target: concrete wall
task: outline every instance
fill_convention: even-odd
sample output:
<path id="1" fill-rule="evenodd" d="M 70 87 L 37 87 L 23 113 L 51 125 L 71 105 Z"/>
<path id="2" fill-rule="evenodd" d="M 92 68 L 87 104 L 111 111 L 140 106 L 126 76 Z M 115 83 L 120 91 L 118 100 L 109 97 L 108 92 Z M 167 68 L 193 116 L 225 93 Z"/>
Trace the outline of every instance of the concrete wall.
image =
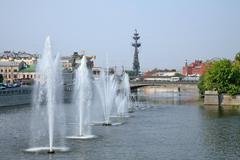
<path id="1" fill-rule="evenodd" d="M 209 105 L 218 105 L 218 95 L 216 91 L 205 91 L 204 100 L 204 104 Z"/>
<path id="2" fill-rule="evenodd" d="M 220 101 L 221 105 L 226 106 L 228 105 L 233 106 L 240 105 L 240 95 L 233 96 L 225 95 L 227 94 L 223 94 L 221 95 L 221 99 Z M 216 91 L 205 91 L 204 102 L 204 104 L 209 105 L 218 105 L 218 95 Z"/>

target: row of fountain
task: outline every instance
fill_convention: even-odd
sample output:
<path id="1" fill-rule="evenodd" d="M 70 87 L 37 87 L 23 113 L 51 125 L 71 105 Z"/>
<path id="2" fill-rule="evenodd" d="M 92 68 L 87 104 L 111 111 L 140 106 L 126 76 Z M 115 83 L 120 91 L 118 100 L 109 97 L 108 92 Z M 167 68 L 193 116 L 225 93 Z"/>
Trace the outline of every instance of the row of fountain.
<path id="1" fill-rule="evenodd" d="M 85 56 L 82 59 L 80 65 L 75 72 L 75 79 L 73 85 L 72 103 L 70 108 L 66 108 L 63 101 L 64 92 L 63 89 L 63 81 L 61 67 L 59 61 L 60 56 L 52 54 L 50 39 L 49 37 L 46 38 L 44 51 L 37 65 L 37 77 L 34 85 L 31 130 L 30 148 L 25 151 L 31 152 L 44 152 L 53 153 L 56 151 L 66 151 L 69 149 L 65 147 L 54 147 L 57 146 L 65 146 L 63 138 L 66 134 L 65 126 L 67 125 L 65 111 L 71 109 L 72 109 L 72 114 L 71 116 L 78 129 L 72 133 L 74 134 L 66 137 L 66 138 L 77 139 L 84 139 L 97 138 L 91 132 L 92 125 L 97 125 L 110 126 L 120 124 L 111 122 L 112 117 L 127 117 L 130 104 L 129 98 L 130 96 L 130 92 L 129 79 L 127 73 L 122 73 L 121 75 L 109 74 L 109 71 L 101 71 L 98 78 L 93 78 L 92 72 L 87 66 L 87 60 Z M 47 140 L 46 137 L 50 137 Z"/>

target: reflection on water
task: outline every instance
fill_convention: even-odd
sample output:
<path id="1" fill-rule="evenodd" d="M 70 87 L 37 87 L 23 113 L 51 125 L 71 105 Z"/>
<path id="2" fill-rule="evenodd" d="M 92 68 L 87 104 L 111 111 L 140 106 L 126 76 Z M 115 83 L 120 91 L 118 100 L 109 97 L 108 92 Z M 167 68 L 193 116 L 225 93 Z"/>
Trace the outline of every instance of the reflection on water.
<path id="1" fill-rule="evenodd" d="M 178 87 L 174 87 L 156 86 L 149 86 L 147 87 L 139 88 L 136 94 L 135 92 L 133 95 L 138 101 L 144 101 L 151 104 L 179 104 L 190 103 L 194 102 L 194 103 L 199 101 L 199 96 L 198 89 L 194 88 L 196 87 L 183 88 L 179 89 Z"/>
<path id="2" fill-rule="evenodd" d="M 221 108 L 217 106 L 204 106 L 199 99 L 199 95 L 197 90 L 185 90 L 179 93 L 177 89 L 168 89 L 160 87 L 145 87 L 140 89 L 135 93 L 135 97 L 146 105 L 155 106 L 153 110 L 162 112 L 158 114 L 151 112 L 153 118 L 156 115 L 160 116 L 159 121 L 161 126 L 160 133 L 165 136 L 165 140 L 161 143 L 167 145 L 172 144 L 172 146 L 168 149 L 177 155 L 181 155 L 177 157 L 172 156 L 176 159 L 193 159 L 239 159 L 240 157 L 240 111 L 239 107 L 226 106 Z M 183 151 L 177 147 L 184 147 Z M 166 158 L 172 157 L 169 154 Z M 173 147 L 176 150 L 172 150 Z"/>
<path id="3" fill-rule="evenodd" d="M 239 159 L 240 155 L 239 151 L 240 147 L 240 111 L 238 107 L 235 107 L 227 106 L 223 108 L 218 108 L 218 106 L 204 106 L 200 109 L 202 109 L 202 115 L 203 123 L 202 134 L 204 138 L 204 143 L 206 147 L 207 145 L 208 151 L 208 156 L 216 157 L 219 159 Z"/>
<path id="4" fill-rule="evenodd" d="M 239 107 L 233 106 L 227 106 L 218 108 L 220 107 L 213 105 L 205 105 L 203 106 L 202 107 L 202 108 L 205 112 L 206 116 L 208 116 L 210 118 L 224 118 L 229 117 L 238 116 L 240 115 L 240 111 Z"/>

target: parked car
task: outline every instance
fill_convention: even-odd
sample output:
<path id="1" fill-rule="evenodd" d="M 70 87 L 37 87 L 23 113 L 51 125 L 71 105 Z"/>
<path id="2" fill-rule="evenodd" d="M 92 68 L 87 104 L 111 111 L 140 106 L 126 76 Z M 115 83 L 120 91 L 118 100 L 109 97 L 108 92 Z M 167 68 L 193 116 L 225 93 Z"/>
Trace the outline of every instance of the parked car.
<path id="1" fill-rule="evenodd" d="M 3 83 L 0 83 L 0 90 L 6 89 L 6 88 Z"/>

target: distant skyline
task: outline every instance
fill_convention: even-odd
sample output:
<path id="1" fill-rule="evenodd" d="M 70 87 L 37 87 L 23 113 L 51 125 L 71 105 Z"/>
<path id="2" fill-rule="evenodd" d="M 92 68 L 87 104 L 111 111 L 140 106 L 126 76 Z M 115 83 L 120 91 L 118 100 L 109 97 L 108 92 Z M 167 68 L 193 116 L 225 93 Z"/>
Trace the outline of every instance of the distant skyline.
<path id="1" fill-rule="evenodd" d="M 142 46 L 139 53 L 140 67 L 142 71 L 155 68 L 176 68 L 178 71 L 184 65 L 186 58 L 190 63 L 196 59 L 208 60 L 216 57 L 233 59 L 235 55 L 240 49 L 240 12 L 239 8 L 240 4 L 240 0 L 151 0 L 122 0 L 118 1 L 112 0 L 63 0 L 59 1 L 55 0 L 1 0 L 0 5 L 0 51 L 9 50 L 42 53 L 45 38 L 49 35 L 52 41 L 52 47 L 54 52 L 59 52 L 65 55 L 70 55 L 75 51 L 86 50 L 86 55 L 96 55 L 96 66 L 104 66 L 106 63 L 106 55 L 108 55 L 109 65 L 114 66 L 124 66 L 128 69 L 132 68 L 134 50 L 131 44 L 133 42 L 132 38 L 135 28 L 140 33 Z"/>

